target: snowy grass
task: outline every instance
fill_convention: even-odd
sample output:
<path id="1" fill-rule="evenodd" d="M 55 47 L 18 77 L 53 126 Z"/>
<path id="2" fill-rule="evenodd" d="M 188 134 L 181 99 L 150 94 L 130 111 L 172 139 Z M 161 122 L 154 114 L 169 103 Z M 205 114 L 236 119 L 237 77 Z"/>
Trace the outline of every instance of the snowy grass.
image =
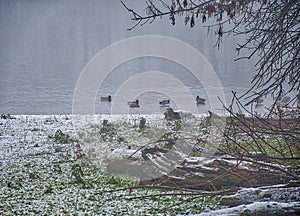
<path id="1" fill-rule="evenodd" d="M 136 180 L 124 177 L 111 176 L 104 171 L 100 164 L 91 163 L 80 155 L 79 141 L 75 139 L 76 123 L 72 116 L 61 115 L 53 116 L 25 116 L 21 115 L 11 119 L 0 119 L 0 201 L 0 215 L 161 215 L 188 214 L 197 213 L 209 207 L 214 208 L 216 202 L 204 197 L 200 197 L 169 209 L 167 207 L 181 202 L 191 197 L 185 196 L 172 196 L 137 198 L 145 195 L 165 193 L 164 191 L 151 189 L 142 189 L 117 191 L 108 193 L 100 193 L 104 191 L 138 185 Z M 149 130 L 147 135 L 140 136 L 140 132 L 136 132 L 138 127 L 131 127 L 138 122 L 138 117 L 122 119 L 118 117 L 120 123 L 115 123 L 118 136 L 123 137 L 122 143 L 115 140 L 108 140 L 111 150 L 115 144 L 124 147 L 130 145 L 134 147 L 138 145 L 138 140 L 145 139 L 146 143 L 163 130 L 162 116 L 157 117 L 146 116 Z M 128 135 L 128 125 L 136 135 Z M 100 129 L 94 126 L 90 127 L 91 131 Z M 58 130 L 63 133 L 59 135 L 55 136 Z M 62 135 L 64 139 L 63 143 L 59 142 Z M 108 120 L 114 122 L 116 118 Z"/>

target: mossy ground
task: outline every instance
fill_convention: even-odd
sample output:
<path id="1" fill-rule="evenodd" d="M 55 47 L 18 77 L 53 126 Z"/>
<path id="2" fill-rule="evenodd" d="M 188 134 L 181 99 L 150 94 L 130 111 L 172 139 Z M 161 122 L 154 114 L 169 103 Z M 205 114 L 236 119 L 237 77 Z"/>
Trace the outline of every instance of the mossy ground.
<path id="1" fill-rule="evenodd" d="M 208 208 L 216 208 L 217 200 L 202 196 L 186 202 L 191 197 L 186 195 L 174 196 L 152 196 L 145 198 L 137 198 L 145 195 L 171 193 L 169 191 L 154 189 L 144 189 L 124 190 L 112 192 L 100 193 L 104 191 L 135 186 L 139 183 L 135 180 L 125 177 L 108 175 L 99 164 L 91 163 L 84 157 L 78 156 L 78 142 L 74 137 L 74 131 L 71 126 L 72 122 L 67 116 L 16 116 L 16 119 L 1 119 L 0 143 L 1 147 L 0 162 L 0 215 L 169 215 L 198 213 Z M 158 132 L 155 130 L 149 130 L 149 134 Z"/>

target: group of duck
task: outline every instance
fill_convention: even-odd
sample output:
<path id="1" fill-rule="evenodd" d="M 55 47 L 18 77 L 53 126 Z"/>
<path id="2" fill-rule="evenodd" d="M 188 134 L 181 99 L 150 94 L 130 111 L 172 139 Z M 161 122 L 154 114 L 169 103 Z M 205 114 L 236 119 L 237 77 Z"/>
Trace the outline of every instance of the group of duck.
<path id="1" fill-rule="evenodd" d="M 287 96 L 283 96 L 285 97 L 279 97 L 276 102 L 276 106 L 277 105 L 281 107 L 285 107 L 288 106 L 288 105 L 290 102 L 291 101 L 291 97 Z M 262 106 L 264 102 L 264 100 L 262 98 L 258 98 L 253 101 L 256 103 L 256 106 Z"/>
<path id="2" fill-rule="evenodd" d="M 140 106 L 138 98 L 137 100 L 133 101 L 128 101 L 128 103 L 127 103 L 130 108 L 139 108 Z M 198 96 L 196 98 L 196 104 L 199 105 L 205 105 L 205 101 L 206 101 L 205 99 Z M 112 97 L 110 94 L 109 96 L 101 97 L 101 102 L 112 102 Z M 161 101 L 159 103 L 160 106 L 169 106 L 170 102 L 169 98 Z"/>
<path id="3" fill-rule="evenodd" d="M 291 100 L 291 98 L 287 96 L 286 96 L 282 98 L 279 98 L 276 103 L 276 104 L 280 106 L 287 106 Z M 137 100 L 133 101 L 128 101 L 128 103 L 127 103 L 130 108 L 139 108 L 140 106 L 138 98 Z M 197 95 L 195 101 L 197 105 L 205 105 L 206 100 L 205 99 L 198 96 Z M 101 102 L 112 102 L 112 97 L 110 94 L 109 96 L 101 97 Z M 169 106 L 170 102 L 169 98 L 161 101 L 159 103 L 160 106 Z M 256 102 L 256 106 L 262 106 L 264 102 L 265 101 L 261 98 L 257 98 L 257 99 L 253 101 Z M 300 102 L 300 99 L 299 100 Z"/>

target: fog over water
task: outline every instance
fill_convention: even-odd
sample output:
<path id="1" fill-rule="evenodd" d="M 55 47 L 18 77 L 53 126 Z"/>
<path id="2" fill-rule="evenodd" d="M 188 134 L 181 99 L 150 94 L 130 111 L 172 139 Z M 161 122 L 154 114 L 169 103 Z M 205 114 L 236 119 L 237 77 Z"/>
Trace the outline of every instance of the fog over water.
<path id="1" fill-rule="evenodd" d="M 235 47 L 244 40 L 240 37 L 225 37 L 219 49 L 213 47 L 216 39 L 214 33 L 208 34 L 206 29 L 199 24 L 200 20 L 196 20 L 196 26 L 192 29 L 184 25 L 182 19 L 178 19 L 175 26 L 171 25 L 168 17 L 156 20 L 151 25 L 147 24 L 129 31 L 125 30 L 135 24 L 130 20 L 130 16 L 119 1 L 78 0 L 70 1 L 43 1 L 5 0 L 0 2 L 0 113 L 21 114 L 67 114 L 72 113 L 72 102 L 74 90 L 77 81 L 86 64 L 99 52 L 113 43 L 135 36 L 152 35 L 160 35 L 176 38 L 192 46 L 205 56 L 216 72 L 222 84 L 228 103 L 230 99 L 232 90 L 242 93 L 249 88 L 251 79 L 255 73 L 254 60 L 234 61 L 236 57 Z M 183 66 L 171 61 L 156 57 L 144 57 L 135 59 L 122 63 L 110 73 L 100 87 L 97 94 L 96 107 L 96 113 L 110 113 L 111 104 L 100 102 L 100 96 L 114 95 L 118 89 L 125 81 L 138 74 L 149 71 L 158 71 L 169 74 L 181 81 L 194 97 L 199 96 L 206 99 L 207 103 L 198 107 L 201 114 L 210 109 L 206 91 L 194 75 Z M 141 108 L 129 109 L 129 113 L 140 113 L 147 114 L 164 112 L 165 107 L 160 107 L 158 102 L 169 97 L 158 92 L 144 92 L 139 95 L 133 95 L 133 99 L 139 99 Z M 144 1 L 127 1 L 130 7 L 141 9 L 144 5 Z M 171 107 L 177 108 L 175 103 L 171 101 Z M 166 88 L 169 82 L 165 82 Z M 124 104 L 128 102 L 124 100 Z"/>

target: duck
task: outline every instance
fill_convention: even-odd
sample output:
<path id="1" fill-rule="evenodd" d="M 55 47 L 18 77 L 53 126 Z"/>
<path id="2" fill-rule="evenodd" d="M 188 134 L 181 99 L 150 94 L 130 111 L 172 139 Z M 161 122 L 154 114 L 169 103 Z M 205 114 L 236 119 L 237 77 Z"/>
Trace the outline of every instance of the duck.
<path id="1" fill-rule="evenodd" d="M 112 100 L 112 99 L 111 95 L 110 95 L 106 97 L 102 97 L 99 99 L 103 102 L 111 102 Z"/>
<path id="2" fill-rule="evenodd" d="M 140 107 L 139 104 L 139 100 L 134 100 L 136 101 L 129 101 L 128 104 L 130 108 L 139 108 Z"/>
<path id="3" fill-rule="evenodd" d="M 170 100 L 163 100 L 158 103 L 161 105 L 168 105 L 170 102 Z"/>
<path id="4" fill-rule="evenodd" d="M 256 104 L 256 106 L 262 106 L 264 101 L 262 98 L 258 98 L 254 99 L 254 101 Z"/>
<path id="5" fill-rule="evenodd" d="M 283 104 L 288 104 L 290 102 L 291 98 L 292 97 L 286 96 L 282 98 L 281 101 Z"/>
<path id="6" fill-rule="evenodd" d="M 205 99 L 204 98 L 200 98 L 198 95 L 196 98 L 196 101 L 197 105 L 201 104 L 205 104 Z"/>
<path id="7" fill-rule="evenodd" d="M 276 102 L 276 106 L 277 105 L 281 107 L 286 107 L 289 103 L 291 99 L 291 97 L 287 96 L 286 96 L 282 98 L 280 96 Z"/>

